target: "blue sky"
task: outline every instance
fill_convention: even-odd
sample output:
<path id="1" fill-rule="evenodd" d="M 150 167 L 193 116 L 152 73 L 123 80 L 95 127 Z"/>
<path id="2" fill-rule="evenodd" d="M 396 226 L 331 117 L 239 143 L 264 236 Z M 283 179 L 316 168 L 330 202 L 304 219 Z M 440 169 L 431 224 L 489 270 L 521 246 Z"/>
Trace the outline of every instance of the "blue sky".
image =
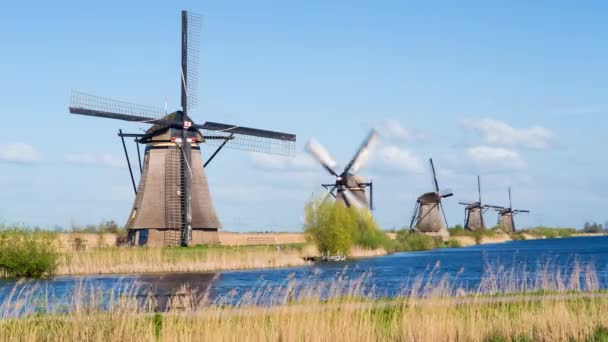
<path id="1" fill-rule="evenodd" d="M 451 1 L 308 1 L 304 2 L 194 1 L 104 1 L 102 5 L 79 1 L 9 1 L 0 4 L 0 85 L 3 133 L 0 137 L 0 220 L 46 226 L 96 223 L 107 217 L 124 223 L 134 198 L 116 130 L 136 131 L 147 126 L 68 114 L 70 89 L 162 107 L 166 96 L 171 110 L 179 107 L 180 9 L 187 9 L 204 15 L 198 110 L 191 115 L 199 122 L 212 121 L 297 133 L 297 156 L 292 160 L 231 150 L 223 151 L 207 170 L 216 207 L 226 230 L 300 230 L 304 201 L 322 192 L 318 184 L 332 180 L 302 149 L 309 138 L 318 139 L 343 166 L 372 127 L 378 128 L 383 138 L 362 174 L 375 181 L 376 218 L 385 229 L 408 225 L 416 196 L 432 188 L 426 161 L 432 155 L 439 172 L 440 187 L 450 187 L 456 194 L 444 203 L 450 224 L 463 222 L 463 208 L 456 202 L 476 198 L 475 176 L 481 173 L 485 200 L 493 204 L 506 205 L 508 185 L 513 187 L 514 206 L 532 210 L 531 214 L 518 216 L 518 225 L 582 226 L 584 220 L 608 221 L 604 208 L 608 196 L 607 165 L 603 151 L 607 120 L 608 5 L 602 2 L 536 1 L 457 2 Z"/>

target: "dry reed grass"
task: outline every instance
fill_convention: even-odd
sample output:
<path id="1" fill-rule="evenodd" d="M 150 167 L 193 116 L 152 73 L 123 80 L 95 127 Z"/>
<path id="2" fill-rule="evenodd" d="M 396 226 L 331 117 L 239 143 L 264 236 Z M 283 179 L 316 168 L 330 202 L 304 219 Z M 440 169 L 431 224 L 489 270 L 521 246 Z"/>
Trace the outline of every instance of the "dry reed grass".
<path id="1" fill-rule="evenodd" d="M 492 296 L 483 291 L 493 289 L 491 285 L 507 274 L 514 275 L 516 270 L 488 275 L 478 290 L 455 297 L 453 289 L 447 282 L 436 283 L 430 288 L 424 282 L 417 282 L 411 293 L 417 294 L 390 300 L 375 300 L 365 297 L 361 291 L 361 282 L 351 282 L 347 288 L 331 283 L 326 285 L 341 290 L 326 300 L 316 288 L 295 299 L 286 292 L 276 301 L 281 305 L 212 305 L 205 299 L 200 302 L 182 300 L 166 313 L 153 312 L 152 299 L 143 304 L 126 295 L 120 296 L 106 307 L 86 299 L 86 293 L 78 292 L 72 298 L 66 313 L 39 315 L 26 315 L 16 318 L 4 315 L 0 323 L 0 340 L 64 340 L 177 341 L 429 341 L 576 341 L 603 340 L 607 337 L 608 315 L 608 294 L 596 291 L 588 292 L 575 291 L 584 288 L 592 290 L 596 284 L 593 275 L 580 277 L 590 269 L 582 268 L 563 278 L 546 273 L 538 276 L 545 280 L 537 282 L 538 289 L 546 292 Z M 9 298 L 0 306 L 0 310 L 6 313 L 8 308 L 23 305 L 23 294 Z M 506 284 L 519 284 L 519 279 L 506 279 Z M 520 287 L 511 287 L 514 292 Z"/>
<path id="2" fill-rule="evenodd" d="M 299 266 L 307 264 L 304 258 L 315 252 L 308 247 L 274 246 L 249 246 L 243 247 L 145 248 L 107 248 L 84 251 L 73 251 L 62 254 L 55 275 L 92 274 L 156 273 L 161 272 L 200 272 L 220 270 L 248 269 Z"/>

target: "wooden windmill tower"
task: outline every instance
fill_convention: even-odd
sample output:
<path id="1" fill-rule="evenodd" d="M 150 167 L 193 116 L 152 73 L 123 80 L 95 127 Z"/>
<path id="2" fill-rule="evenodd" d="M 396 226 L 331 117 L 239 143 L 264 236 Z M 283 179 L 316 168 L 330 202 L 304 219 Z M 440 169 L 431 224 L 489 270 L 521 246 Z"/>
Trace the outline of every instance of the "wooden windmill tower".
<path id="1" fill-rule="evenodd" d="M 259 152 L 287 155 L 294 155 L 296 135 L 211 122 L 196 125 L 191 118 L 191 111 L 196 106 L 198 75 L 198 63 L 201 19 L 198 15 L 182 11 L 181 56 L 181 109 L 169 114 L 164 109 L 118 101 L 72 91 L 69 113 L 121 120 L 153 125 L 143 134 L 118 133 L 122 140 L 136 197 L 126 225 L 129 243 L 141 245 L 174 245 L 207 244 L 219 242 L 218 230 L 221 226 L 212 202 L 204 167 L 211 161 L 223 147 Z M 143 166 L 139 157 L 141 175 L 137 188 L 124 141 L 125 136 L 134 138 L 139 150 L 139 144 L 145 144 Z M 199 146 L 204 143 L 218 146 L 204 165 Z"/>
<path id="2" fill-rule="evenodd" d="M 448 188 L 440 191 L 433 162 L 431 157 L 430 164 L 433 179 L 433 183 L 435 191 L 426 193 L 418 197 L 416 203 L 410 226 L 410 230 L 417 231 L 431 235 L 437 235 L 446 241 L 449 237 L 449 233 L 447 229 L 447 219 L 444 212 L 442 204 L 442 199 L 454 195 Z"/>
<path id="3" fill-rule="evenodd" d="M 498 224 L 508 233 L 516 233 L 516 228 L 514 222 L 513 216 L 519 213 L 528 213 L 531 211 L 527 210 L 513 209 L 512 206 L 511 192 L 511 188 L 509 186 L 508 190 L 509 196 L 509 208 L 496 209 L 499 213 L 498 220 Z"/>
<path id="4" fill-rule="evenodd" d="M 500 209 L 504 209 L 503 207 L 483 204 L 482 201 L 480 181 L 480 176 L 477 177 L 478 183 L 478 201 L 474 202 L 460 202 L 458 203 L 465 206 L 465 220 L 464 225 L 465 229 L 472 230 L 470 231 L 482 230 L 486 228 L 484 220 L 483 215 L 489 208 Z"/>
<path id="5" fill-rule="evenodd" d="M 373 210 L 373 182 L 367 182 L 357 174 L 367 159 L 373 144 L 377 138 L 377 134 L 373 129 L 353 157 L 340 174 L 335 171 L 336 163 L 327 150 L 319 143 L 313 140 L 309 141 L 306 147 L 307 151 L 335 178 L 335 183 L 321 184 L 328 192 L 328 196 L 330 195 L 334 197 L 338 203 L 343 203 L 349 207 L 366 208 Z M 365 189 L 370 187 L 369 198 L 368 202 Z"/>

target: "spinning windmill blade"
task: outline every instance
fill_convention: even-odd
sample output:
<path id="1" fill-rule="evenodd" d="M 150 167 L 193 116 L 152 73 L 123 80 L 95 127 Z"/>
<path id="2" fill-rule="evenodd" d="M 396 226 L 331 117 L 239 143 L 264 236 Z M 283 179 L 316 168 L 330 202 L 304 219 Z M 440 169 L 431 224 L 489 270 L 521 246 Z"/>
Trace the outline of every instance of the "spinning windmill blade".
<path id="1" fill-rule="evenodd" d="M 356 174 L 363 165 L 367 162 L 372 148 L 377 139 L 377 132 L 373 129 L 366 138 L 362 144 L 357 152 L 346 167 L 345 166 L 344 172 L 348 172 Z"/>
<path id="2" fill-rule="evenodd" d="M 352 206 L 359 209 L 367 208 L 367 205 L 360 200 L 353 194 L 351 190 L 345 187 L 342 191 L 346 201 L 347 201 L 347 205 Z"/>
<path id="3" fill-rule="evenodd" d="M 343 201 L 348 206 L 363 208 L 368 206 L 373 200 L 372 190 L 373 186 L 371 181 L 367 182 L 355 174 L 363 167 L 363 166 L 369 156 L 370 152 L 377 137 L 377 133 L 373 129 L 363 142 L 353 157 L 340 174 L 335 170 L 337 164 L 329 152 L 320 143 L 313 139 L 308 142 L 305 149 L 335 178 L 333 184 L 322 184 L 328 193 L 323 200 L 327 200 L 331 194 L 339 201 Z M 370 189 L 370 200 L 367 201 L 365 190 L 368 186 Z M 333 193 L 337 190 L 337 194 Z"/>
<path id="4" fill-rule="evenodd" d="M 334 169 L 337 164 L 330 154 L 320 143 L 313 139 L 311 139 L 307 144 L 305 148 L 328 172 L 334 176 L 339 177 L 339 176 Z"/>

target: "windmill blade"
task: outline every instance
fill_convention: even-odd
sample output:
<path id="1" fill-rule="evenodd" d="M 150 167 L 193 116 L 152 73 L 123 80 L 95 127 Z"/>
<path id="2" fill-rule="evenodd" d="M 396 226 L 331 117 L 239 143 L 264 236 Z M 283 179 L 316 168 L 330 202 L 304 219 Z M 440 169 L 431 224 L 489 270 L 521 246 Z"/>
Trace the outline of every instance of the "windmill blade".
<path id="1" fill-rule="evenodd" d="M 446 225 L 446 229 L 447 228 L 449 227 L 446 214 L 445 214 L 443 206 L 441 202 L 439 202 L 439 204 L 442 214 L 444 221 Z"/>
<path id="2" fill-rule="evenodd" d="M 270 139 L 292 142 L 296 142 L 296 135 L 287 133 L 252 128 L 233 125 L 211 122 L 205 122 L 203 125 L 193 124 L 192 127 L 199 129 L 216 132 L 237 134 Z"/>
<path id="3" fill-rule="evenodd" d="M 451 189 L 447 188 L 438 192 L 438 193 L 442 198 L 449 197 L 453 196 L 453 193 Z"/>
<path id="4" fill-rule="evenodd" d="M 530 211 L 528 210 L 513 210 L 513 213 L 530 213 Z"/>
<path id="5" fill-rule="evenodd" d="M 349 205 L 359 209 L 367 208 L 368 207 L 347 188 L 344 188 L 343 193 L 343 194 Z"/>
<path id="6" fill-rule="evenodd" d="M 210 122 L 206 122 L 204 125 L 192 124 L 192 127 L 201 130 L 201 134 L 206 138 L 205 145 L 217 146 L 223 143 L 226 138 L 232 136 L 225 147 L 231 149 L 271 154 L 290 156 L 295 156 L 295 146 L 296 136 L 291 134 L 264 130 Z"/>
<path id="7" fill-rule="evenodd" d="M 374 143 L 377 139 L 377 132 L 374 130 L 372 130 L 361 145 L 356 153 L 349 163 L 345 166 L 344 172 L 348 172 L 355 173 L 363 166 L 369 157 L 370 151 Z"/>
<path id="8" fill-rule="evenodd" d="M 505 208 L 501 206 L 489 205 L 484 204 L 483 207 L 487 208 L 491 208 L 501 210 L 505 209 Z"/>
<path id="9" fill-rule="evenodd" d="M 162 119 L 165 115 L 164 109 L 152 106 L 140 105 L 112 99 L 88 94 L 76 91 L 72 91 L 71 96 L 71 100 L 69 108 L 70 113 L 91 116 L 115 119 L 134 122 L 154 124 L 177 125 L 182 125 L 182 122 Z"/>
<path id="10" fill-rule="evenodd" d="M 478 193 L 479 203 L 482 203 L 481 190 L 480 180 L 480 176 L 478 174 L 477 178 L 478 184 Z"/>
<path id="11" fill-rule="evenodd" d="M 510 186 L 509 188 L 508 186 L 509 202 L 509 208 L 512 208 L 511 190 Z"/>
<path id="12" fill-rule="evenodd" d="M 184 113 L 189 114 L 188 110 L 196 107 L 198 102 L 198 75 L 200 56 L 200 35 L 202 24 L 202 17 L 198 14 L 186 11 L 182 11 L 182 62 L 181 102 Z"/>
<path id="13" fill-rule="evenodd" d="M 313 139 L 312 139 L 306 144 L 306 149 L 320 164 L 334 176 L 339 177 L 339 176 L 334 170 L 336 163 L 329 153 L 320 143 Z"/>
<path id="14" fill-rule="evenodd" d="M 438 183 L 434 166 L 432 158 L 429 159 L 430 163 L 431 170 L 432 172 L 433 182 L 435 189 L 435 190 L 438 194 L 440 190 L 439 189 Z"/>
<path id="15" fill-rule="evenodd" d="M 471 201 L 473 202 L 458 202 L 458 204 L 468 206 L 475 204 L 475 202 Z"/>

